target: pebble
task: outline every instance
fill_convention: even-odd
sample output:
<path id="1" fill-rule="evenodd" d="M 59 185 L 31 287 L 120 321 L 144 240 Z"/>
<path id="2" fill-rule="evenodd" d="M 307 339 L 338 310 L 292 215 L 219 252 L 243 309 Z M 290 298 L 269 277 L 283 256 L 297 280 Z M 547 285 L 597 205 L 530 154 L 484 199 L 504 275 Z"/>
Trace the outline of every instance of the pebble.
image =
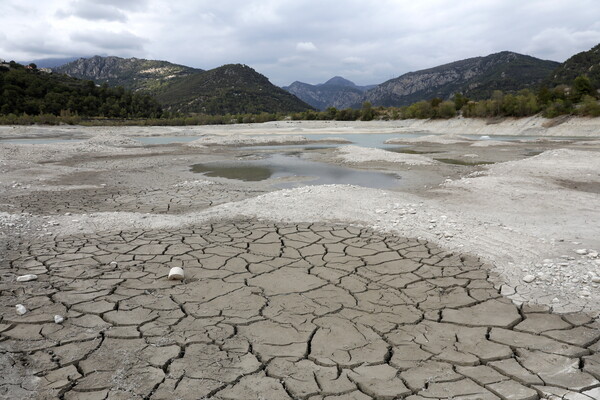
<path id="1" fill-rule="evenodd" d="M 536 278 L 534 275 L 529 274 L 527 275 L 526 275 L 522 278 L 524 282 L 529 283 L 533 282 Z"/>
<path id="2" fill-rule="evenodd" d="M 38 279 L 38 276 L 34 274 L 25 274 L 27 275 L 18 276 L 16 279 L 17 282 L 24 282 L 36 280 Z"/>
<path id="3" fill-rule="evenodd" d="M 60 323 L 64 322 L 64 317 L 60 315 L 55 315 L 54 318 L 54 322 L 57 324 L 62 324 Z"/>
<path id="4" fill-rule="evenodd" d="M 588 250 L 586 249 L 579 249 L 575 250 L 575 253 L 580 255 L 584 255 L 588 254 Z"/>
<path id="5" fill-rule="evenodd" d="M 15 306 L 16 312 L 19 315 L 24 315 L 27 311 L 26 307 L 25 306 L 21 304 L 18 304 Z"/>
<path id="6" fill-rule="evenodd" d="M 593 283 L 600 283 L 600 277 L 596 277 L 596 276 L 591 279 Z"/>

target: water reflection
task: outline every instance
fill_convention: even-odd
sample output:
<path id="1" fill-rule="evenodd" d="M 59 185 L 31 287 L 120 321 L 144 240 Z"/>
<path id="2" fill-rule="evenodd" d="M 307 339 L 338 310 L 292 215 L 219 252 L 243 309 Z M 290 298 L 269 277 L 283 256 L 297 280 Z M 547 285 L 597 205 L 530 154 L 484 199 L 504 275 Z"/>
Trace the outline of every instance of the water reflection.
<path id="1" fill-rule="evenodd" d="M 270 179 L 284 179 L 284 182 L 275 182 L 274 186 L 282 188 L 310 185 L 335 184 L 347 184 L 373 188 L 389 189 L 400 186 L 400 177 L 395 174 L 371 171 L 356 170 L 351 168 L 312 161 L 296 156 L 284 154 L 273 154 L 266 158 L 258 160 L 242 160 L 214 163 L 196 164 L 191 166 L 191 171 L 204 174 L 211 177 L 217 177 L 247 181 L 260 181 Z"/>

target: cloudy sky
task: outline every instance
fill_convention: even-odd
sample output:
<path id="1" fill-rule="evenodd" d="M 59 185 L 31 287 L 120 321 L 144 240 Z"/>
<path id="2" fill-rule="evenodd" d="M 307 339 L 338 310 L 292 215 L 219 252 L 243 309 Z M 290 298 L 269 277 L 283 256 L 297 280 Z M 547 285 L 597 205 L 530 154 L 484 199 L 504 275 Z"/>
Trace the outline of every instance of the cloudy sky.
<path id="1" fill-rule="evenodd" d="M 600 2 L 596 0 L 382 0 L 375 1 L 333 0 L 48 0 L 42 1 L 0 0 L 0 57 L 9 61 L 74 56 L 111 55 L 165 60 L 207 70 L 228 63 L 242 63 L 251 66 L 278 85 L 286 85 L 295 80 L 311 83 L 321 83 L 335 75 L 341 75 L 359 84 L 379 83 L 405 73 L 465 58 L 509 50 L 545 59 L 560 61 L 600 43 Z"/>

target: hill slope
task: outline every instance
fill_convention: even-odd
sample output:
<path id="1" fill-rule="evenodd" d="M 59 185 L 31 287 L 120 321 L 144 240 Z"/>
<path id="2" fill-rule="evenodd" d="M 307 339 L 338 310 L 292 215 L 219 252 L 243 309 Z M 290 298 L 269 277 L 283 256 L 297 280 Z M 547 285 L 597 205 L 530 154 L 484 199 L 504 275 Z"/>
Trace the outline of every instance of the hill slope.
<path id="1" fill-rule="evenodd" d="M 352 82 L 342 77 L 336 76 L 324 83 L 316 85 L 313 85 L 297 81 L 288 86 L 283 88 L 317 109 L 323 110 L 329 107 L 335 107 L 339 109 L 343 109 L 353 107 L 360 105 L 365 91 L 376 86 L 357 86 Z"/>
<path id="2" fill-rule="evenodd" d="M 277 112 L 296 112 L 311 109 L 311 107 L 293 95 L 270 83 L 268 79 L 251 68 L 240 64 L 228 64 L 202 73 L 194 74 L 182 79 L 177 80 L 156 94 L 156 98 L 167 110 L 181 112 L 198 112 L 210 114 Z"/>
<path id="3" fill-rule="evenodd" d="M 52 69 L 55 73 L 64 74 L 81 79 L 92 80 L 98 83 L 106 83 L 110 86 L 119 86 L 136 91 L 140 90 L 152 93 L 170 85 L 175 80 L 201 72 L 202 70 L 163 61 L 132 58 L 123 58 L 111 56 L 107 57 L 95 56 L 90 58 L 82 58 Z"/>
<path id="4" fill-rule="evenodd" d="M 455 92 L 460 92 L 469 97 L 475 99 L 489 98 L 494 90 L 501 90 L 505 92 L 513 92 L 524 88 L 537 86 L 560 64 L 553 61 L 542 60 L 532 57 L 506 51 L 485 56 L 467 59 L 420 71 L 408 73 L 388 81 L 367 92 L 365 98 L 374 105 L 395 106 L 408 105 L 418 101 L 437 97 L 448 100 Z"/>
<path id="5" fill-rule="evenodd" d="M 50 74 L 12 62 L 0 67 L 0 114 L 9 114 L 20 115 L 25 113 L 29 116 L 43 114 L 59 115 L 63 113 L 94 117 L 100 116 L 115 118 L 140 117 L 153 117 L 160 116 L 162 112 L 160 105 L 151 96 L 139 93 L 133 93 L 122 88 L 97 87 L 92 81 L 86 81 L 62 75 Z"/>
<path id="6" fill-rule="evenodd" d="M 555 69 L 552 73 L 548 81 L 549 86 L 555 86 L 561 84 L 571 85 L 574 79 L 580 75 L 587 75 L 590 79 L 595 88 L 600 88 L 600 43 L 588 51 L 581 52 L 571 57 Z"/>

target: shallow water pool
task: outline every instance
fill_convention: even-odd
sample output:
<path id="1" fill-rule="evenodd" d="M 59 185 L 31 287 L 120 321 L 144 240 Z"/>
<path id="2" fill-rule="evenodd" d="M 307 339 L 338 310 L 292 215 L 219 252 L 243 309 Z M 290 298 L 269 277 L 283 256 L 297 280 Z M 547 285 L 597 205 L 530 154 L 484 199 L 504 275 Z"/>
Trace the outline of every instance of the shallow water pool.
<path id="1" fill-rule="evenodd" d="M 261 181 L 269 179 L 298 178 L 297 181 L 276 182 L 274 186 L 280 188 L 287 188 L 310 185 L 337 184 L 348 184 L 371 188 L 388 189 L 399 187 L 401 183 L 399 176 L 395 174 L 371 171 L 361 171 L 350 168 L 308 160 L 298 156 L 283 154 L 274 154 L 262 159 L 256 160 L 233 161 L 197 164 L 191 166 L 192 172 L 201 173 L 207 176 L 247 181 Z"/>
<path id="2" fill-rule="evenodd" d="M 41 139 L 24 138 L 20 139 L 0 139 L 0 143 L 21 144 L 45 144 L 66 143 L 74 143 L 83 141 L 85 139 L 75 139 L 55 138 Z"/>
<path id="3" fill-rule="evenodd" d="M 203 136 L 150 136 L 146 137 L 131 137 L 134 139 L 142 143 L 142 144 L 151 145 L 167 144 L 176 143 L 186 143 L 194 141 L 202 137 Z"/>

